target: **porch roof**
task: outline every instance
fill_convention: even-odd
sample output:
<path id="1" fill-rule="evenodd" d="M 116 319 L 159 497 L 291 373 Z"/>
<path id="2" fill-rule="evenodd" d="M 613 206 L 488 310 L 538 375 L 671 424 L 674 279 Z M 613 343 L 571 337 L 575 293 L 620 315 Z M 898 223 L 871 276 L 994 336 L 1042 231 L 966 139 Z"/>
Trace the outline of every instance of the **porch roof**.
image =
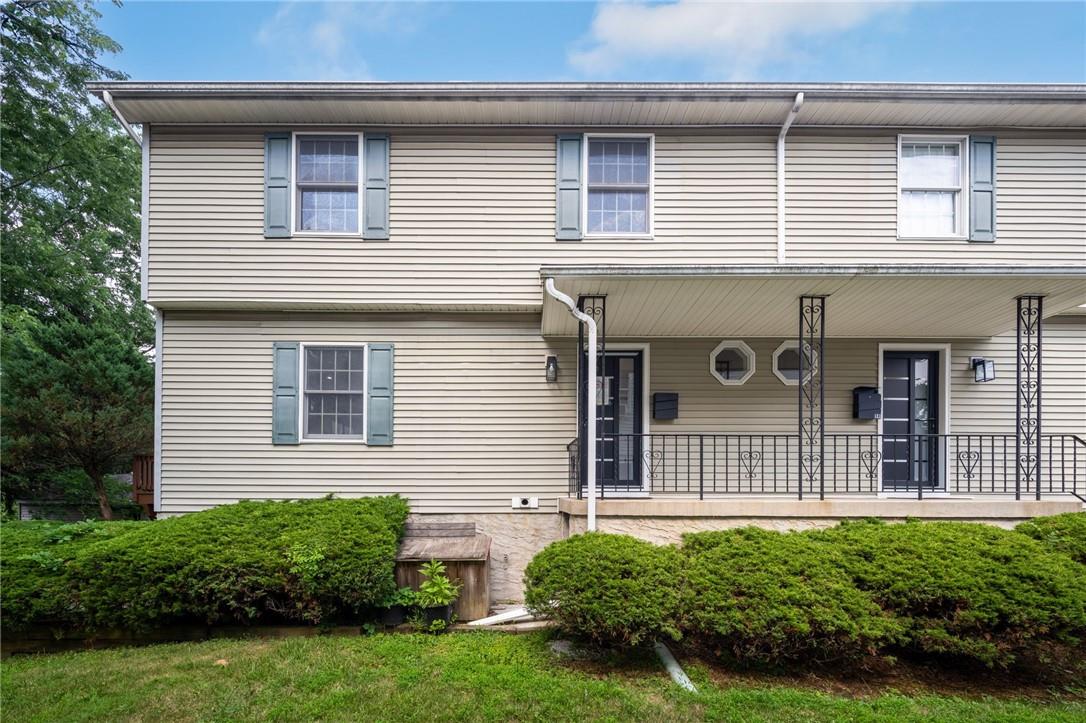
<path id="1" fill-rule="evenodd" d="M 827 295 L 825 329 L 826 336 L 877 338 L 984 338 L 1015 328 L 1015 297 L 1030 294 L 1044 295 L 1045 317 L 1073 310 L 1086 302 L 1086 267 L 1053 266 L 1017 267 L 1002 265 L 782 265 L 620 266 L 542 266 L 541 278 L 554 278 L 558 289 L 571 296 L 606 295 L 607 337 L 791 337 L 798 332 L 798 296 Z M 577 323 L 564 306 L 543 292 L 542 333 L 547 336 L 571 336 L 577 334 Z"/>

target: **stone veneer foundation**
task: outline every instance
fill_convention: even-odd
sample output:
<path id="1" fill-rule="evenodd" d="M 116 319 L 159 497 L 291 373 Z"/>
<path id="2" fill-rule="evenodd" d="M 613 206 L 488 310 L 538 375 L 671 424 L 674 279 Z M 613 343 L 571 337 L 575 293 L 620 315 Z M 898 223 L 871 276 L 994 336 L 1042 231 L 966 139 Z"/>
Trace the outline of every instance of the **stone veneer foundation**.
<path id="1" fill-rule="evenodd" d="M 517 513 L 459 514 L 411 514 L 410 521 L 451 522 L 475 522 L 477 532 L 488 535 L 492 538 L 489 574 L 491 604 L 519 603 L 523 601 L 523 577 L 524 569 L 533 557 L 548 544 L 568 536 L 568 518 L 562 514 L 522 512 Z"/>
<path id="2" fill-rule="evenodd" d="M 683 533 L 753 526 L 780 531 L 818 529 L 834 526 L 843 520 L 876 517 L 892 522 L 908 519 L 951 520 L 983 523 L 1009 528 L 1029 518 L 1083 510 L 1083 504 L 1076 499 L 1044 500 L 933 498 L 922 500 L 895 498 L 850 498 L 800 500 L 775 498 L 681 499 L 655 499 L 649 498 L 600 500 L 597 506 L 597 529 L 602 532 L 627 534 L 659 544 L 679 543 Z M 559 498 L 559 513 L 412 514 L 412 520 L 447 522 L 474 522 L 478 531 L 492 537 L 490 569 L 491 603 L 497 605 L 523 601 L 522 572 L 535 554 L 551 542 L 587 530 L 587 503 L 583 500 Z"/>

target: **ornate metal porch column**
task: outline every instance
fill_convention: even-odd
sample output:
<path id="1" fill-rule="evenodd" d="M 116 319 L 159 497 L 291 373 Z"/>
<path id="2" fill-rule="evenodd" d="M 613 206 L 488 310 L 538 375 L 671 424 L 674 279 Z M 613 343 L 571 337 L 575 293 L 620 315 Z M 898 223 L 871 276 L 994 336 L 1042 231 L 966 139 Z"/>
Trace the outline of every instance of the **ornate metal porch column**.
<path id="1" fill-rule="evenodd" d="M 1016 474 L 1015 483 L 1016 499 L 1020 499 L 1023 488 L 1027 491 L 1033 486 L 1036 499 L 1041 499 L 1041 472 L 1042 458 L 1041 447 L 1042 417 L 1042 341 L 1043 297 L 1034 295 L 1017 297 L 1016 393 Z"/>
<path id="2" fill-rule="evenodd" d="M 799 352 L 798 415 L 799 447 L 798 453 L 799 499 L 803 498 L 805 484 L 813 491 L 818 482 L 819 499 L 824 499 L 824 451 L 825 429 L 824 394 L 824 344 L 825 296 L 801 296 L 799 306 L 798 348 Z"/>
<path id="3" fill-rule="evenodd" d="M 580 485 L 584 486 L 587 467 L 587 442 L 585 438 L 587 433 L 587 413 L 596 414 L 595 404 L 590 401 L 595 399 L 595 390 L 587 390 L 587 370 L 584 363 L 584 355 L 588 353 L 583 324 L 578 324 L 578 412 L 579 467 Z M 597 328 L 598 359 L 597 364 L 597 380 L 602 379 L 604 372 L 603 362 L 605 358 L 606 346 L 606 295 L 583 295 L 578 297 L 577 305 L 579 310 L 596 320 Z M 601 479 L 601 468 L 597 472 L 597 480 Z M 603 496 L 601 485 L 598 492 Z M 578 490 L 578 499 L 582 495 Z M 598 460 L 592 463 L 600 464 Z"/>

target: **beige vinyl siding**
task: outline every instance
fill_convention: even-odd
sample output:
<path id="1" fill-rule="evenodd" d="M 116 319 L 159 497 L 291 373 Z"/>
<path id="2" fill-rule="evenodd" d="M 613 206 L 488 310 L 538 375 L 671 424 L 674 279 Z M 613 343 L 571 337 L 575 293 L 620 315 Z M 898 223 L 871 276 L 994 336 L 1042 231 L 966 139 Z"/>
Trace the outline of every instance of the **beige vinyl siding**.
<path id="1" fill-rule="evenodd" d="M 722 339 L 671 339 L 650 343 L 650 391 L 680 392 L 680 416 L 678 420 L 651 422 L 651 433 L 796 433 L 797 387 L 784 385 L 772 372 L 772 354 L 784 339 L 742 338 L 756 354 L 756 372 L 741 386 L 723 386 L 709 372 L 709 354 Z M 988 340 L 906 340 L 912 346 L 951 344 L 950 385 L 950 433 L 1013 433 L 1015 417 L 1015 333 L 1013 329 Z M 1043 432 L 1086 434 L 1086 315 L 1068 315 L 1046 319 L 1043 337 Z M 851 419 L 851 388 L 858 386 L 878 386 L 878 344 L 903 341 L 889 337 L 877 339 L 827 339 L 825 348 L 827 433 L 876 432 L 876 422 Z M 968 360 L 975 355 L 995 359 L 997 380 L 977 384 Z"/>
<path id="2" fill-rule="evenodd" d="M 541 512 L 554 511 L 555 498 L 567 494 L 567 444 L 575 434 L 575 343 L 569 339 L 541 338 L 538 315 L 486 315 L 218 313 L 167 312 L 163 340 L 162 511 L 169 513 L 190 511 L 247 498 L 272 499 L 399 492 L 408 497 L 417 512 L 469 513 L 509 511 L 511 496 L 539 496 Z M 390 447 L 367 447 L 360 443 L 305 443 L 295 446 L 271 445 L 271 349 L 274 341 L 333 342 L 391 341 L 395 343 L 395 444 Z M 709 353 L 721 339 L 640 339 L 649 344 L 649 392 L 679 392 L 681 417 L 674 421 L 649 422 L 651 433 L 796 434 L 797 388 L 782 383 L 771 371 L 772 354 L 783 339 L 744 338 L 756 354 L 756 372 L 744 386 L 721 386 L 709 372 Z M 1014 433 L 1014 333 L 992 339 L 951 341 L 951 433 Z M 1048 319 L 1045 328 L 1044 431 L 1086 434 L 1086 315 Z M 896 339 L 830 339 L 825 343 L 827 432 L 875 432 L 876 422 L 851 419 L 851 388 L 878 384 L 878 344 Z M 969 356 L 990 356 L 996 360 L 997 381 L 983 384 L 974 383 Z M 559 355 L 560 379 L 553 385 L 544 381 L 544 360 L 549 353 Z"/>
<path id="3" fill-rule="evenodd" d="M 789 136 L 786 178 L 788 261 L 799 263 L 935 263 L 1086 264 L 1086 137 L 1080 131 L 1061 136 L 997 133 L 997 239 L 995 243 L 971 243 L 966 240 L 897 239 L 897 134 L 863 135 L 811 135 L 809 131 L 798 131 Z"/>
<path id="4" fill-rule="evenodd" d="M 541 509 L 554 511 L 555 498 L 567 489 L 567 444 L 575 434 L 575 360 L 572 341 L 546 341 L 538 335 L 538 316 L 485 316 L 214 314 L 167 312 L 163 337 L 162 510 L 169 513 L 190 511 L 247 498 L 280 499 L 321 496 L 332 492 L 344 495 L 399 493 L 409 497 L 416 511 L 455 512 L 509 511 L 512 495 L 541 496 Z M 395 443 L 389 447 L 368 447 L 361 443 L 305 443 L 294 446 L 271 445 L 272 344 L 276 341 L 323 343 L 393 342 L 395 346 Z M 552 385 L 544 380 L 546 355 L 560 355 L 560 380 Z"/>
<path id="5" fill-rule="evenodd" d="M 991 339 L 954 343 L 952 347 L 952 367 L 963 371 L 953 376 L 952 399 L 953 431 L 981 433 L 1013 433 L 1015 424 L 1015 371 L 1016 337 L 1012 330 Z M 1067 315 L 1046 319 L 1043 328 L 1043 409 L 1043 433 L 1072 433 L 1086 438 L 1086 315 Z M 973 356 L 995 359 L 996 380 L 979 384 L 974 382 L 968 359 Z"/>
<path id="6" fill-rule="evenodd" d="M 263 131 L 155 128 L 151 132 L 150 173 L 150 302 L 286 302 L 320 304 L 375 304 L 494 305 L 538 309 L 541 300 L 538 275 L 540 263 L 709 263 L 713 262 L 766 263 L 775 259 L 775 167 L 773 138 L 765 136 L 658 135 L 656 141 L 656 239 L 635 241 L 607 239 L 561 242 L 555 241 L 555 135 L 540 132 L 451 134 L 395 131 L 391 143 L 390 239 L 386 241 L 313 237 L 268 240 L 263 237 Z"/>
<path id="7" fill-rule="evenodd" d="M 555 135 L 540 131 L 393 131 L 391 147 L 390 240 L 375 241 L 338 237 L 263 238 L 263 130 L 155 127 L 150 134 L 149 300 L 163 305 L 253 303 L 403 307 L 412 304 L 467 308 L 538 309 L 541 297 L 537 270 L 541 264 L 772 263 L 776 260 L 775 140 L 772 136 L 668 131 L 655 135 L 655 238 L 638 240 L 602 239 L 562 242 L 554 239 L 555 189 Z M 1086 262 L 1086 136 L 998 137 L 998 242 L 897 240 L 896 233 L 896 134 L 814 136 L 797 130 L 788 139 L 788 262 L 1065 264 Z"/>

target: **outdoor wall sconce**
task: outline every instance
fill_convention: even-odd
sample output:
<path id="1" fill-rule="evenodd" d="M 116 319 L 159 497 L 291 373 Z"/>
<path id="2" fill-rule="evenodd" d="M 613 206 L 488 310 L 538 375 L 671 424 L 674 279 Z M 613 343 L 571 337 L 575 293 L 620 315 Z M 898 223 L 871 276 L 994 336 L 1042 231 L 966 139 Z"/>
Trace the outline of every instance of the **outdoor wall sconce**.
<path id="1" fill-rule="evenodd" d="M 556 382 L 558 378 L 558 361 L 557 356 L 547 356 L 546 361 L 545 374 L 546 372 L 546 381 L 552 383 Z"/>
<path id="2" fill-rule="evenodd" d="M 974 381 L 978 383 L 988 382 L 995 379 L 995 373 L 994 360 L 980 357 L 970 357 L 970 363 L 974 372 Z"/>

